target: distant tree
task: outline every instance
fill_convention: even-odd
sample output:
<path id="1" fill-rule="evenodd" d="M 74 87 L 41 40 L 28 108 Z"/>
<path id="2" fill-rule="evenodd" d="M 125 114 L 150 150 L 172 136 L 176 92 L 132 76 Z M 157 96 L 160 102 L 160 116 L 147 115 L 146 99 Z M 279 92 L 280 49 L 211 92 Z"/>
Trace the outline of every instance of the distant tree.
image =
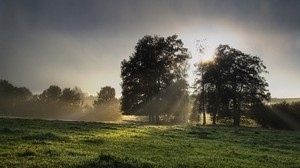
<path id="1" fill-rule="evenodd" d="M 115 96 L 115 89 L 109 86 L 104 86 L 106 87 L 102 87 L 99 93 L 96 94 L 98 94 L 97 98 L 98 99 L 94 101 L 94 106 L 100 105 L 106 103 L 108 103 L 115 100 L 116 99 Z"/>
<path id="2" fill-rule="evenodd" d="M 0 113 L 5 113 L 6 115 L 10 115 L 15 111 L 18 106 L 22 105 L 27 102 L 32 98 L 32 94 L 30 90 L 28 88 L 24 87 L 17 87 L 8 82 L 9 81 L 3 80 L 1 78 L 0 83 Z"/>
<path id="3" fill-rule="evenodd" d="M 17 87 L 12 85 L 12 84 L 5 80 L 0 80 L 0 99 L 3 101 L 12 99 L 14 101 L 27 101 L 32 98 L 32 94 L 30 90 L 28 88 L 24 87 Z"/>
<path id="4" fill-rule="evenodd" d="M 122 115 L 120 111 L 120 105 L 119 101 L 115 96 L 115 89 L 109 86 L 106 86 L 101 88 L 100 92 L 98 92 L 98 94 L 97 98 L 94 102 L 94 113 L 91 113 L 89 120 L 94 120 L 96 119 L 102 121 L 113 121 L 120 120 Z"/>
<path id="5" fill-rule="evenodd" d="M 40 96 L 40 99 L 45 102 L 54 103 L 58 102 L 60 98 L 61 94 L 62 96 L 62 91 L 60 87 L 55 85 L 51 85 L 49 88 L 44 91 L 43 92 Z"/>
<path id="6" fill-rule="evenodd" d="M 15 97 L 15 88 L 12 84 L 5 80 L 2 80 L 1 78 L 0 83 L 0 108 L 4 108 L 2 110 L 6 107 L 11 105 L 14 97 Z"/>
<path id="7" fill-rule="evenodd" d="M 288 103 L 284 101 L 285 102 L 282 102 L 270 105 L 260 104 L 256 104 L 252 110 L 252 115 L 256 122 L 262 126 L 262 127 L 279 129 L 292 130 L 300 130 L 300 102 Z"/>
<path id="8" fill-rule="evenodd" d="M 64 89 L 63 89 L 61 97 L 60 95 L 60 100 L 64 103 L 66 103 L 70 105 L 79 105 L 81 101 L 81 97 L 80 92 L 76 91 L 75 89 L 66 88 Z"/>
<path id="9" fill-rule="evenodd" d="M 20 87 L 18 88 L 17 89 L 17 98 L 22 101 L 28 101 L 32 99 L 33 95 L 29 89 L 25 87 Z"/>
<path id="10" fill-rule="evenodd" d="M 135 48 L 135 52 L 129 58 L 129 60 L 123 60 L 121 64 L 122 90 L 121 107 L 124 115 L 149 115 L 149 123 L 159 123 L 159 116 L 174 114 L 171 107 L 175 106 L 180 102 L 178 102 L 186 92 L 187 87 L 187 83 L 185 80 L 187 67 L 188 69 L 187 59 L 189 59 L 189 55 L 186 48 L 184 48 L 181 40 L 177 38 L 177 34 L 166 38 L 157 36 L 146 36 L 139 40 Z M 180 111 L 179 109 L 175 109 Z"/>
<path id="11" fill-rule="evenodd" d="M 216 50 L 214 60 L 208 64 L 199 64 L 198 71 L 201 75 L 197 81 L 198 87 L 203 87 L 202 94 L 206 94 L 205 100 L 202 100 L 207 108 L 212 111 L 213 123 L 215 123 L 217 115 L 224 116 L 228 115 L 229 110 L 233 117 L 235 126 L 240 126 L 240 117 L 254 105 L 270 99 L 270 94 L 267 88 L 268 85 L 264 77 L 261 76 L 262 73 L 266 73 L 266 68 L 262 61 L 259 57 L 245 54 L 240 51 L 230 47 L 227 45 L 220 45 Z"/>

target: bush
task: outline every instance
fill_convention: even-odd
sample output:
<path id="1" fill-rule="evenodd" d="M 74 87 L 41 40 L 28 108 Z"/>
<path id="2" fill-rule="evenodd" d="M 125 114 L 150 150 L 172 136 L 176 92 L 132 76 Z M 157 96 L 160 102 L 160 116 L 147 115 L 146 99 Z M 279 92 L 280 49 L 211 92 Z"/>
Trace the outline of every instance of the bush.
<path id="1" fill-rule="evenodd" d="M 300 102 L 288 104 L 287 102 L 283 102 L 271 105 L 258 104 L 260 105 L 255 105 L 252 110 L 253 117 L 256 121 L 259 124 L 263 127 L 279 129 L 292 130 L 300 130 Z"/>

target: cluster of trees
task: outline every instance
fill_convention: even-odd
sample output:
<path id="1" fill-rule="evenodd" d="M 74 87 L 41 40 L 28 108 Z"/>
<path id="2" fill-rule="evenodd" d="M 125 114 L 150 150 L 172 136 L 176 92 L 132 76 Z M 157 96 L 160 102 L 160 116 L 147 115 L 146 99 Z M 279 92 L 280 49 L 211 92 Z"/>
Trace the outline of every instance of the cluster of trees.
<path id="1" fill-rule="evenodd" d="M 221 45 L 216 48 L 214 59 L 208 62 L 202 62 L 198 65 L 196 73 L 198 77 L 195 82 L 196 92 L 196 97 L 195 108 L 198 108 L 198 112 L 203 113 L 203 118 L 205 119 L 205 112 L 210 113 L 214 125 L 216 123 L 217 118 L 233 118 L 233 123 L 235 126 L 239 126 L 241 116 L 245 116 L 254 106 L 270 100 L 270 94 L 267 88 L 268 84 L 265 79 L 261 74 L 263 73 L 267 73 L 266 68 L 259 57 L 249 55 L 242 52 L 227 45 Z M 205 125 L 205 120 L 203 122 Z"/>
<path id="2" fill-rule="evenodd" d="M 72 89 L 68 88 L 61 89 L 60 87 L 55 85 L 51 85 L 48 89 L 44 90 L 41 94 L 33 95 L 30 90 L 25 87 L 18 87 L 14 86 L 6 80 L 0 80 L 0 115 L 5 116 L 27 117 L 34 118 L 59 119 L 72 120 L 100 121 L 107 120 L 111 121 L 114 120 L 121 120 L 121 114 L 119 106 L 119 100 L 115 98 L 115 94 L 111 94 L 109 98 L 104 94 L 100 94 L 108 89 L 114 92 L 114 88 L 107 86 L 102 88 L 98 94 L 97 100 L 91 106 L 84 101 L 89 98 L 87 95 L 82 92 L 80 88 L 76 87 Z"/>
<path id="3" fill-rule="evenodd" d="M 282 116 L 270 117 L 270 111 L 272 111 L 272 115 L 276 114 L 279 105 L 275 106 L 268 106 L 263 103 L 270 101 L 270 93 L 267 88 L 268 84 L 263 76 L 266 72 L 266 67 L 263 62 L 259 57 L 246 54 L 227 45 L 221 45 L 215 49 L 214 60 L 199 63 L 197 66 L 195 85 L 194 83 L 195 93 L 190 97 L 188 93 L 188 85 L 186 81 L 188 65 L 187 61 L 190 57 L 187 49 L 183 47 L 182 41 L 175 35 L 166 38 L 158 36 L 147 36 L 140 39 L 135 47 L 134 53 L 130 56 L 128 60 L 123 60 L 121 64 L 122 90 L 121 109 L 124 115 L 149 115 L 149 123 L 174 122 L 184 122 L 188 119 L 199 122 L 200 118 L 204 119 L 202 124 L 206 124 L 206 114 L 208 113 L 215 125 L 219 119 L 232 120 L 234 126 L 239 126 L 241 122 L 241 118 L 250 118 L 255 119 L 260 125 L 274 127 L 279 124 L 270 120 L 279 120 Z M 283 110 L 286 115 L 297 113 L 299 116 L 299 109 L 295 109 L 290 112 Z M 290 125 L 285 118 L 279 121 Z M 203 46 L 199 48 L 203 53 Z M 297 122 L 289 120 L 293 123 Z"/>
<path id="4" fill-rule="evenodd" d="M 188 66 L 187 61 L 190 57 L 187 49 L 183 47 L 183 42 L 174 35 L 166 38 L 157 36 L 146 36 L 139 40 L 135 48 L 135 52 L 129 58 L 129 60 L 123 60 L 121 67 L 122 90 L 121 108 L 124 114 L 145 115 L 149 115 L 149 123 L 159 123 L 160 119 L 178 122 L 186 121 L 188 114 L 189 103 L 188 86 L 186 79 L 187 75 L 186 73 Z M 260 73 L 264 73 L 266 68 L 258 57 L 245 54 L 238 50 L 231 48 L 227 45 L 220 45 L 216 50 L 214 61 L 208 62 L 203 62 L 198 65 L 197 74 L 198 78 L 195 83 L 196 93 L 194 107 L 198 114 L 203 113 L 204 125 L 205 123 L 205 113 L 212 113 L 213 124 L 216 124 L 217 117 L 233 117 L 234 121 L 234 125 L 239 126 L 241 115 L 250 110 L 254 104 L 259 104 L 266 100 L 270 100 L 270 94 L 266 88 L 268 85 Z"/>

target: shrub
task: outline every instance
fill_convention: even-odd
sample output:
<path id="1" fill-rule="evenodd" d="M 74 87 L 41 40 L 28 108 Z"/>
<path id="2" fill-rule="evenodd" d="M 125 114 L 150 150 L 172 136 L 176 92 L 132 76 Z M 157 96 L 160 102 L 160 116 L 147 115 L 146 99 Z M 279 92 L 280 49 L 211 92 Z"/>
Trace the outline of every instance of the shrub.
<path id="1" fill-rule="evenodd" d="M 259 104 L 254 106 L 252 110 L 253 117 L 256 121 L 259 124 L 263 127 L 275 128 L 275 129 L 296 130 L 300 130 L 300 102 L 290 104 L 286 102 L 283 102 L 271 105 Z"/>

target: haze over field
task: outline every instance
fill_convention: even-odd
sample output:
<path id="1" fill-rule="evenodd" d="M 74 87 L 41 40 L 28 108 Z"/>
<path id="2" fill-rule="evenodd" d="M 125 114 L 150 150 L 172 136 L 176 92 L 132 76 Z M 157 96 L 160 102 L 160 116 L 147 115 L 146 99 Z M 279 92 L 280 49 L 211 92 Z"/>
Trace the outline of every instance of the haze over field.
<path id="1" fill-rule="evenodd" d="M 300 80 L 299 76 L 300 48 L 300 1 L 293 0 L 279 1 L 260 1 L 256 0 L 248 1 L 229 0 L 225 1 L 208 0 L 204 1 L 185 1 L 175 0 L 155 1 L 141 0 L 137 1 L 131 0 L 100 1 L 94 0 L 73 0 L 57 1 L 49 0 L 41 1 L 35 0 L 18 1 L 0 0 L 0 78 L 8 80 L 18 86 L 26 86 L 34 93 L 40 93 L 52 83 L 64 87 L 78 86 L 84 91 L 94 95 L 99 91 L 100 87 L 108 85 L 116 88 L 117 97 L 121 96 L 120 64 L 123 59 L 127 59 L 133 52 L 137 41 L 147 34 L 151 35 L 155 34 L 166 36 L 178 34 L 192 54 L 189 82 L 192 83 L 194 79 L 193 73 L 195 69 L 192 65 L 201 59 L 195 51 L 195 41 L 203 38 L 209 53 L 221 43 L 226 44 L 250 54 L 258 56 L 263 59 L 269 73 L 266 77 L 272 97 L 300 97 Z"/>

